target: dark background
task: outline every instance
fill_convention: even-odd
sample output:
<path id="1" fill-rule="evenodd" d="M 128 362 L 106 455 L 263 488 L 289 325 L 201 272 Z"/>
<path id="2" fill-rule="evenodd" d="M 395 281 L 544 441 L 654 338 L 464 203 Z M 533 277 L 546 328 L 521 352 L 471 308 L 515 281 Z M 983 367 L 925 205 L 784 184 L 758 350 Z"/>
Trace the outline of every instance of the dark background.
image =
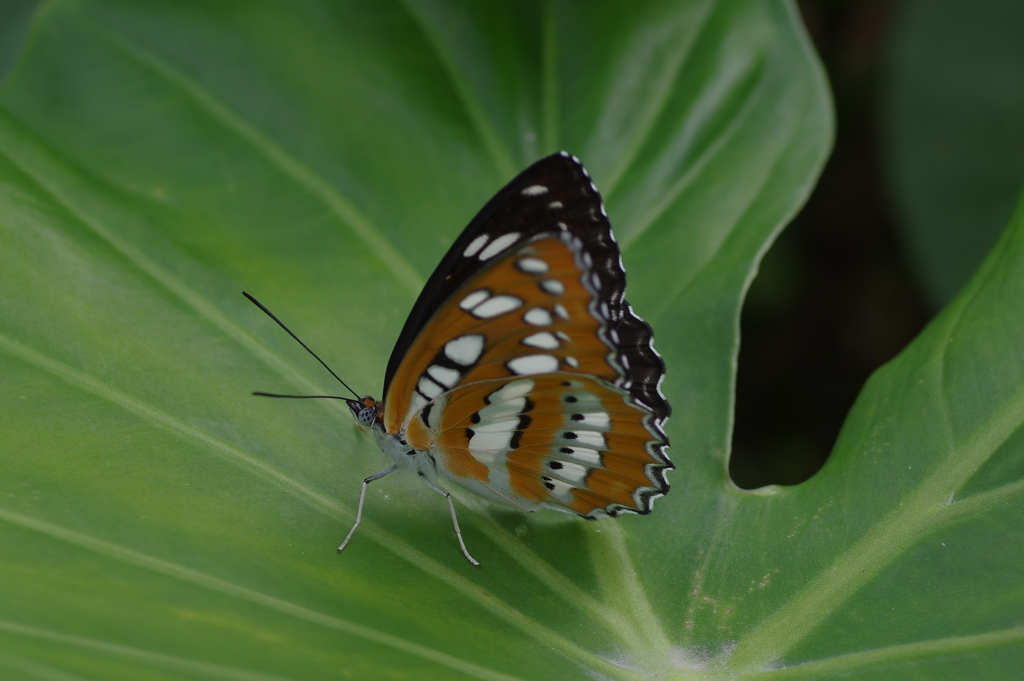
<path id="1" fill-rule="evenodd" d="M 799 3 L 804 21 L 826 69 L 834 95 L 837 125 L 834 150 L 807 204 L 770 249 L 745 302 L 742 315 L 735 426 L 730 472 L 737 485 L 748 489 L 768 484 L 797 484 L 814 474 L 825 462 L 849 410 L 868 376 L 908 344 L 933 315 L 911 272 L 897 228 L 896 215 L 886 185 L 882 154 L 882 107 L 888 40 L 902 4 L 894 0 L 832 1 L 808 0 Z"/>

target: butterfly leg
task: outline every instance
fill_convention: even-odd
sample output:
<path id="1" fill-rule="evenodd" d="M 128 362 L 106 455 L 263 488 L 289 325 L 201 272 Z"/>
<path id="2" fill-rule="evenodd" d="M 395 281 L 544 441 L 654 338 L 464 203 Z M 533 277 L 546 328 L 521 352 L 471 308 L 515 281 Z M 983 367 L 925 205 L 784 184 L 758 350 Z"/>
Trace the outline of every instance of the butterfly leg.
<path id="1" fill-rule="evenodd" d="M 370 482 L 377 480 L 391 473 L 397 469 L 397 463 L 385 469 L 364 479 L 362 485 L 357 508 L 356 518 L 354 524 L 337 550 L 340 553 L 345 547 L 353 535 L 357 527 L 360 525 L 366 491 Z"/>
<path id="2" fill-rule="evenodd" d="M 421 478 L 429 488 L 445 497 L 447 500 L 456 535 L 462 551 L 464 555 L 471 564 L 477 568 L 481 567 L 480 563 L 471 556 L 465 546 L 450 493 L 441 489 L 431 482 L 427 477 L 420 473 Z"/>

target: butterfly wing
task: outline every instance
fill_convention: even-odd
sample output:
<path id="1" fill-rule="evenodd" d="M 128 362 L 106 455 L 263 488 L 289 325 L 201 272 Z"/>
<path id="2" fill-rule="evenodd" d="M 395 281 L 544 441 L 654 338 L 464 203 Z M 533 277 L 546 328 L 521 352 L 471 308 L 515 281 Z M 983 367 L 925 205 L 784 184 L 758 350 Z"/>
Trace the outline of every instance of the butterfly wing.
<path id="1" fill-rule="evenodd" d="M 405 326 L 387 371 L 383 423 L 388 433 L 401 433 L 414 448 L 432 452 L 445 473 L 479 493 L 528 510 L 542 504 L 590 516 L 621 511 L 649 512 L 652 499 L 668 491 L 664 471 L 673 467 L 663 452 L 668 443 L 661 426 L 671 409 L 659 389 L 665 366 L 653 348 L 651 328 L 624 301 L 625 273 L 599 194 L 577 159 L 564 153 L 543 159 L 523 172 L 490 201 L 455 243 L 432 276 Z"/>

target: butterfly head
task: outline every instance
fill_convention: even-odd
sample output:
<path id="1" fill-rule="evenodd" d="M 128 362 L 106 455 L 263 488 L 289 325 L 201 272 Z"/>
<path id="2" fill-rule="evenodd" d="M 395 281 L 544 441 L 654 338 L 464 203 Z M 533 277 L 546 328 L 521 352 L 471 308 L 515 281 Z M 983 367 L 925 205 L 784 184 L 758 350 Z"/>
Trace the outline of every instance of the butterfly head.
<path id="1" fill-rule="evenodd" d="M 365 396 L 357 400 L 346 400 L 354 419 L 359 427 L 364 430 L 372 427 L 381 418 L 382 412 L 381 407 L 383 405 L 370 396 Z"/>

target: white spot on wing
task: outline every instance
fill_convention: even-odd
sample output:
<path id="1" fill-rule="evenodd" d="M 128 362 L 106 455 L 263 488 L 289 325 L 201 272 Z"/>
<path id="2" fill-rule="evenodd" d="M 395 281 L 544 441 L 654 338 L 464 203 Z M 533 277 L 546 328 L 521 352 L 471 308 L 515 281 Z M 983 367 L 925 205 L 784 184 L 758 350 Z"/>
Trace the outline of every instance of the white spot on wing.
<path id="1" fill-rule="evenodd" d="M 523 339 L 521 343 L 542 349 L 552 350 L 558 348 L 560 344 L 557 338 L 549 332 L 540 332 L 531 335 Z"/>
<path id="2" fill-rule="evenodd" d="M 429 399 L 433 399 L 443 392 L 443 388 L 439 385 L 427 377 L 421 377 L 417 385 L 418 391 Z"/>
<path id="3" fill-rule="evenodd" d="M 610 425 L 610 415 L 604 412 L 589 412 L 587 413 L 578 414 L 575 416 L 582 416 L 582 419 L 572 419 L 572 423 L 577 424 L 583 424 L 587 426 L 603 429 L 608 429 Z"/>
<path id="4" fill-rule="evenodd" d="M 419 411 L 426 405 L 428 401 L 422 396 L 418 393 L 414 392 L 412 398 L 410 402 L 410 414 L 413 414 Z"/>
<path id="5" fill-rule="evenodd" d="M 506 366 L 517 375 L 528 375 L 553 372 L 557 371 L 559 363 L 557 358 L 551 355 L 539 354 L 519 357 L 507 362 Z"/>
<path id="6" fill-rule="evenodd" d="M 482 250 L 478 256 L 480 260 L 487 260 L 498 254 L 510 246 L 518 240 L 521 235 L 517 232 L 512 232 L 503 235 L 496 238 Z"/>
<path id="7" fill-rule="evenodd" d="M 576 434 L 576 438 L 567 438 L 582 445 L 591 447 L 602 450 L 606 448 L 606 443 L 604 437 L 600 432 L 583 430 L 577 431 L 568 431 Z"/>
<path id="8" fill-rule="evenodd" d="M 482 462 L 489 463 L 494 460 L 494 451 L 511 449 L 511 439 L 518 426 L 519 418 L 492 422 L 471 427 L 472 434 L 469 441 L 469 448 L 473 456 Z"/>
<path id="9" fill-rule="evenodd" d="M 562 209 L 564 207 L 563 206 L 562 202 L 557 201 L 553 201 L 548 204 L 548 208 L 552 210 Z"/>
<path id="10" fill-rule="evenodd" d="M 484 345 L 484 336 L 477 334 L 473 334 L 460 337 L 448 342 L 444 347 L 445 354 L 449 359 L 458 364 L 465 366 L 469 366 L 476 362 L 482 353 Z"/>
<path id="11" fill-rule="evenodd" d="M 566 482 L 549 476 L 540 476 L 550 495 L 555 497 L 563 501 L 569 501 L 573 498 L 571 492 L 573 486 Z"/>
<path id="12" fill-rule="evenodd" d="M 471 455 L 477 460 L 489 465 L 495 461 L 495 452 L 510 449 L 512 432 L 505 432 L 494 432 L 474 433 L 469 442 L 469 447 Z"/>
<path id="13" fill-rule="evenodd" d="M 490 298 L 475 307 L 472 311 L 473 316 L 480 318 L 492 318 L 504 314 L 521 306 L 523 302 L 521 299 L 510 295 L 499 295 Z"/>
<path id="14" fill-rule="evenodd" d="M 507 420 L 495 421 L 484 424 L 484 423 L 472 426 L 472 430 L 476 433 L 482 433 L 505 432 L 510 434 L 518 428 L 519 419 L 505 419 Z"/>
<path id="15" fill-rule="evenodd" d="M 564 457 L 568 456 L 592 468 L 601 466 L 601 458 L 599 452 L 593 449 L 581 447 L 567 447 L 559 449 L 559 456 Z M 568 449 L 572 452 L 564 452 L 560 449 Z"/>
<path id="16" fill-rule="evenodd" d="M 491 404 L 478 411 L 479 423 L 487 423 L 504 419 L 514 416 L 520 415 L 526 407 L 526 396 L 520 396 Z M 479 429 L 474 425 L 474 430 Z"/>
<path id="17" fill-rule="evenodd" d="M 518 260 L 517 265 L 520 270 L 527 273 L 544 273 L 548 271 L 549 267 L 546 262 L 538 258 L 525 257 Z"/>
<path id="18" fill-rule="evenodd" d="M 535 387 L 535 382 L 530 379 L 511 381 L 492 393 L 486 399 L 489 404 L 495 404 L 499 402 L 513 400 L 528 394 Z"/>
<path id="19" fill-rule="evenodd" d="M 426 370 L 429 375 L 440 383 L 450 388 L 457 382 L 461 374 L 456 370 L 451 368 L 433 365 Z"/>
<path id="20" fill-rule="evenodd" d="M 490 295 L 490 291 L 486 289 L 480 289 L 469 294 L 459 303 L 459 307 L 464 310 L 470 309 L 487 299 Z"/>
<path id="21" fill-rule="evenodd" d="M 542 195 L 548 192 L 548 187 L 541 185 L 533 185 L 523 189 L 520 193 L 524 196 L 537 196 Z"/>
<path id="22" fill-rule="evenodd" d="M 466 257 L 471 257 L 477 253 L 487 242 L 490 238 L 486 235 L 480 235 L 470 242 L 470 243 L 462 254 Z"/>
<path id="23" fill-rule="evenodd" d="M 548 465 L 549 475 L 559 478 L 577 487 L 582 487 L 589 469 L 586 467 L 577 463 L 562 461 L 556 461 L 554 469 Z"/>
<path id="24" fill-rule="evenodd" d="M 565 361 L 568 365 L 574 368 L 579 368 L 579 361 L 574 357 L 570 356 L 566 356 Z"/>
<path id="25" fill-rule="evenodd" d="M 542 308 L 533 308 L 526 313 L 523 319 L 528 323 L 535 326 L 546 326 L 551 324 L 553 320 L 551 314 L 546 310 Z"/>
<path id="26" fill-rule="evenodd" d="M 556 304 L 553 309 L 556 314 L 560 317 L 565 320 L 569 320 L 569 315 L 565 307 L 560 304 Z"/>
<path id="27" fill-rule="evenodd" d="M 565 291 L 565 287 L 560 281 L 552 279 L 541 281 L 539 284 L 542 290 L 552 295 L 562 295 Z"/>

